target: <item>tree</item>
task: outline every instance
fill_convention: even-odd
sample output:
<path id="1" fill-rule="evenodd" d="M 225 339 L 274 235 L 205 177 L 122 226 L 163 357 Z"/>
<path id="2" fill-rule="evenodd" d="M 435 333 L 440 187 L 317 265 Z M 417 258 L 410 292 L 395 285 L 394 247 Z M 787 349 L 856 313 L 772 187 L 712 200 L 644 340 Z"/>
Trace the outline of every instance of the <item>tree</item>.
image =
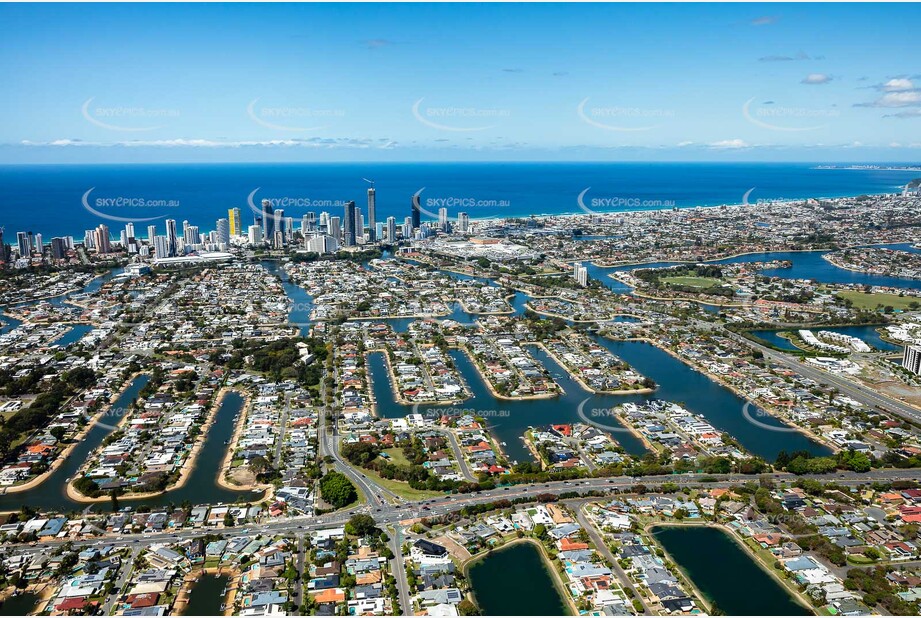
<path id="1" fill-rule="evenodd" d="M 357 493 L 355 487 L 345 475 L 335 471 L 328 472 L 321 480 L 320 485 L 321 495 L 324 500 L 336 508 L 341 508 L 349 504 L 357 499 Z"/>
<path id="2" fill-rule="evenodd" d="M 366 514 L 356 514 L 349 519 L 345 526 L 345 532 L 351 535 L 364 537 L 379 532 L 374 518 Z"/>
<path id="3" fill-rule="evenodd" d="M 468 599 L 463 599 L 457 606 L 457 610 L 460 615 L 465 616 L 475 616 L 480 615 L 479 609 L 477 607 L 473 602 Z"/>
<path id="4" fill-rule="evenodd" d="M 224 527 L 232 527 L 235 523 L 235 521 L 229 510 L 224 514 L 223 523 Z"/>

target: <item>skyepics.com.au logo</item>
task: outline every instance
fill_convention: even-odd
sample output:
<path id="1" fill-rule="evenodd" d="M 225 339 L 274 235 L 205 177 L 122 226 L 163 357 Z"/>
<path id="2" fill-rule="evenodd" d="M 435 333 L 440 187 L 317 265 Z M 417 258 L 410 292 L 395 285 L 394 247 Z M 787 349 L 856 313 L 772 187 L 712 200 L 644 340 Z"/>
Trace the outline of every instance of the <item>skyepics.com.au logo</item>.
<path id="1" fill-rule="evenodd" d="M 658 128 L 661 120 L 676 117 L 676 111 L 667 109 L 623 106 L 588 106 L 590 98 L 586 96 L 577 106 L 576 111 L 579 118 L 584 122 L 594 127 L 609 131 L 626 132 L 640 132 L 652 130 Z"/>
<path id="2" fill-rule="evenodd" d="M 126 214 L 133 212 L 139 214 L 148 214 L 157 210 L 178 208 L 180 204 L 179 199 L 152 199 L 141 196 L 121 196 L 97 197 L 91 200 L 90 196 L 96 187 L 92 187 L 82 195 L 81 204 L 86 211 L 99 218 L 122 223 L 137 223 L 154 221 L 164 218 L 169 214 L 161 214 L 153 216 L 127 216 L 111 214 L 114 209 Z"/>
<path id="3" fill-rule="evenodd" d="M 438 419 L 443 417 L 454 418 L 460 418 L 467 416 L 474 418 L 481 418 L 488 421 L 491 419 L 506 418 L 511 415 L 510 410 L 496 409 L 482 409 L 467 407 L 451 406 L 439 405 L 431 403 L 414 403 L 411 407 L 411 413 L 420 415 L 429 419 Z"/>
<path id="4" fill-rule="evenodd" d="M 325 128 L 328 121 L 332 119 L 340 119 L 345 117 L 346 113 L 344 109 L 320 108 L 297 106 L 275 106 L 257 105 L 261 99 L 257 97 L 248 104 L 246 109 L 248 117 L 258 125 L 277 131 L 292 132 L 304 132 L 317 131 Z"/>
<path id="5" fill-rule="evenodd" d="M 472 210 L 475 217 L 491 216 L 497 214 L 501 214 L 503 210 L 511 207 L 511 200 L 503 199 L 466 196 L 422 197 L 422 193 L 427 187 L 422 187 L 412 195 L 413 204 L 417 205 L 419 211 L 426 219 L 438 222 L 446 221 L 451 222 L 459 221 L 462 213 L 470 216 Z"/>
<path id="6" fill-rule="evenodd" d="M 272 196 L 259 199 L 255 196 L 262 188 L 258 187 L 249 193 L 246 199 L 247 207 L 258 217 L 272 216 L 277 210 L 283 210 L 287 213 L 296 213 L 313 212 L 323 209 L 342 209 L 349 202 L 345 200 L 327 199 L 317 199 L 304 196 Z"/>
<path id="7" fill-rule="evenodd" d="M 129 408 L 118 406 L 112 406 L 99 414 L 96 418 L 96 425 L 102 428 L 112 431 L 116 430 L 124 423 L 130 412 Z"/>
<path id="8" fill-rule="evenodd" d="M 424 97 L 416 100 L 411 109 L 414 118 L 423 125 L 443 131 L 458 132 L 474 132 L 483 131 L 493 128 L 499 124 L 501 120 L 509 118 L 511 114 L 510 110 L 495 108 L 462 107 L 452 106 L 423 106 Z"/>
<path id="9" fill-rule="evenodd" d="M 607 432 L 631 433 L 631 430 L 618 421 L 618 407 L 590 407 L 586 405 L 593 399 L 590 396 L 581 401 L 576 410 L 579 418 L 587 424 Z"/>
<path id="10" fill-rule="evenodd" d="M 599 196 L 591 197 L 587 196 L 592 187 L 588 187 L 579 193 L 576 200 L 580 209 L 587 214 L 594 215 L 610 214 L 610 212 L 650 209 L 663 209 L 674 208 L 676 204 L 675 200 L 659 199 L 651 199 L 632 196 Z"/>
<path id="11" fill-rule="evenodd" d="M 762 205 L 789 205 L 797 201 L 803 201 L 795 198 L 777 197 L 762 197 L 753 199 L 753 193 L 756 191 L 757 187 L 751 187 L 742 195 L 741 202 L 741 206 Z"/>
<path id="12" fill-rule="evenodd" d="M 800 430 L 794 427 L 783 424 L 774 417 L 760 408 L 748 399 L 746 401 L 741 410 L 743 418 L 751 424 L 761 429 L 774 432 L 785 433 L 798 433 Z M 765 422 L 765 420 L 771 421 L 773 422 Z"/>
<path id="13" fill-rule="evenodd" d="M 768 101 L 753 107 L 756 97 L 752 97 L 742 105 L 742 115 L 749 122 L 757 126 L 774 131 L 790 132 L 814 131 L 828 127 L 828 119 L 837 119 L 841 113 L 836 109 L 811 108 L 779 105 L 772 101 Z"/>
<path id="14" fill-rule="evenodd" d="M 81 112 L 84 118 L 92 124 L 111 131 L 128 132 L 142 132 L 151 131 L 163 128 L 168 125 L 170 120 L 174 120 L 180 116 L 180 111 L 176 109 L 160 108 L 151 108 L 140 106 L 102 106 L 93 104 L 95 97 L 91 97 L 85 101 L 81 107 Z"/>

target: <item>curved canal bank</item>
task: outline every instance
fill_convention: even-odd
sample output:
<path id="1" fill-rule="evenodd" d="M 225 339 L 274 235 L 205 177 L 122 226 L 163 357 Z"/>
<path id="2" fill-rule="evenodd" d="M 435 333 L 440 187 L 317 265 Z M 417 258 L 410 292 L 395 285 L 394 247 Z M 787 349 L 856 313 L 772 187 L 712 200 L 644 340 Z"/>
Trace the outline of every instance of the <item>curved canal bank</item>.
<path id="1" fill-rule="evenodd" d="M 752 253 L 702 262 L 708 264 L 731 264 L 776 261 L 790 261 L 792 268 L 775 268 L 762 270 L 759 274 L 768 277 L 776 277 L 784 279 L 807 279 L 821 283 L 879 286 L 921 290 L 921 280 L 871 274 L 841 268 L 834 265 L 823 257 L 829 250 L 810 250 L 806 251 L 785 251 Z M 590 262 L 585 262 L 590 277 L 597 279 L 608 288 L 617 293 L 627 294 L 633 291 L 631 287 L 608 276 L 612 273 L 628 271 L 644 268 L 664 268 L 693 262 L 662 261 L 664 262 L 635 263 L 610 267 L 600 266 Z M 904 251 L 915 252 L 910 243 L 898 243 L 880 246 Z"/>
<path id="2" fill-rule="evenodd" d="M 531 541 L 518 541 L 471 560 L 465 567 L 467 577 L 472 587 L 475 599 L 483 615 L 490 616 L 551 616 L 572 615 L 572 611 L 559 582 L 542 554 L 542 550 Z"/>
<path id="3" fill-rule="evenodd" d="M 829 331 L 859 338 L 872 347 L 883 352 L 898 352 L 902 350 L 901 346 L 889 342 L 883 339 L 877 329 L 882 325 L 866 325 L 802 327 L 802 329 L 811 331 L 815 334 L 819 331 Z M 792 351 L 802 351 L 788 339 L 778 334 L 782 332 L 795 332 L 801 329 L 797 327 L 789 327 L 791 328 L 751 330 L 750 334 L 780 349 Z"/>
<path id="4" fill-rule="evenodd" d="M 764 615 L 790 616 L 795 615 L 814 615 L 812 611 L 801 603 L 751 556 L 737 541 L 721 528 L 702 525 L 656 525 L 651 528 L 652 535 L 665 551 L 668 556 L 691 582 L 712 610 L 714 606 L 727 615 L 747 616 Z"/>
<path id="5" fill-rule="evenodd" d="M 234 431 L 234 417 L 242 412 L 245 400 L 238 392 L 230 391 L 222 399 L 191 471 L 182 487 L 154 496 L 133 500 L 123 495 L 120 499 L 123 505 L 159 507 L 188 501 L 193 504 L 216 503 L 232 503 L 243 497 L 248 502 L 257 502 L 263 499 L 265 493 L 229 489 L 218 485 L 218 477 L 226 452 L 226 444 Z M 0 496 L 0 511 L 15 511 L 26 505 L 35 508 L 62 511 L 79 511 L 91 506 L 96 510 L 106 510 L 112 508 L 109 500 L 93 503 L 76 501 L 67 496 L 66 489 L 69 481 L 84 464 L 88 455 L 93 452 L 114 429 L 114 425 L 96 423 L 73 450 L 65 462 L 60 466 L 39 486 L 27 491 Z M 142 375 L 135 378 L 132 382 L 112 404 L 112 409 L 127 408 L 149 381 L 149 376 Z"/>

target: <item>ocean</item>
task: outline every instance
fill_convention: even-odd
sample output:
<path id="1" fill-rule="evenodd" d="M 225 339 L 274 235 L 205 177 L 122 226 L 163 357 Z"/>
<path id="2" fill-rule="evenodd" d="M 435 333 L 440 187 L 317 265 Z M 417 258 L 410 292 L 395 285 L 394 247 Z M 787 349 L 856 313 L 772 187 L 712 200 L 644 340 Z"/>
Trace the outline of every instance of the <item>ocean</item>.
<path id="1" fill-rule="evenodd" d="M 208 232 L 229 208 L 240 207 L 244 225 L 252 224 L 254 214 L 247 205 L 268 199 L 296 220 L 309 211 L 342 216 L 344 202 L 354 200 L 367 217 L 366 178 L 375 183 L 378 222 L 394 215 L 399 225 L 410 213 L 411 196 L 420 191 L 424 220 L 436 217 L 439 207 L 446 207 L 451 218 L 464 211 L 473 219 L 581 213 L 580 203 L 597 212 L 609 212 L 679 208 L 813 197 L 834 197 L 895 192 L 921 172 L 877 169 L 818 169 L 815 164 L 689 163 L 422 163 L 51 165 L 0 165 L 1 222 L 8 243 L 17 231 L 41 233 L 47 242 L 52 236 L 71 235 L 81 239 L 85 230 L 106 222 L 115 238 L 127 219 L 135 222 L 136 236 L 145 237 L 147 224 L 157 224 L 157 233 L 164 233 L 164 219 L 186 220 Z"/>

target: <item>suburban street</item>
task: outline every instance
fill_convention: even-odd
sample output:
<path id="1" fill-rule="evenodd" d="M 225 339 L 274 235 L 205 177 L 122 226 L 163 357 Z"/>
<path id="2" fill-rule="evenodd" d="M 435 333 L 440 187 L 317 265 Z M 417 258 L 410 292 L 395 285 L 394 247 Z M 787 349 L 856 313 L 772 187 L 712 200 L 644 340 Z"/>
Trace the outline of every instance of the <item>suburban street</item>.
<path id="1" fill-rule="evenodd" d="M 876 481 L 909 480 L 921 481 L 921 469 L 882 469 L 863 474 L 847 473 L 796 476 L 788 473 L 777 473 L 758 476 L 685 474 L 642 477 L 615 477 L 527 484 L 503 487 L 469 494 L 458 494 L 418 501 L 402 501 L 396 505 L 377 501 L 378 506 L 371 514 L 380 527 L 397 524 L 425 517 L 433 517 L 458 511 L 465 506 L 487 503 L 502 499 L 533 498 L 540 494 L 558 495 L 572 492 L 583 494 L 587 492 L 624 492 L 640 485 L 652 490 L 666 483 L 689 487 L 723 488 L 746 482 L 756 482 L 761 478 L 788 482 L 797 479 L 812 479 L 852 486 L 867 484 Z M 353 514 L 369 512 L 366 504 L 319 516 L 296 516 L 248 526 L 248 533 L 268 534 L 310 532 L 316 530 L 343 526 Z M 118 547 L 126 547 L 139 544 L 171 543 L 200 536 L 204 532 L 198 528 L 172 532 L 119 536 L 111 534 L 76 541 L 56 540 L 37 545 L 15 544 L 10 546 L 34 547 L 35 551 L 43 551 L 68 542 L 83 547 L 103 542 Z M 232 528 L 224 531 L 225 537 L 244 533 Z"/>
<path id="2" fill-rule="evenodd" d="M 841 376 L 823 370 L 788 355 L 784 354 L 727 330 L 723 333 L 739 342 L 761 351 L 767 359 L 786 366 L 811 379 L 837 388 L 840 392 L 869 407 L 881 407 L 903 418 L 916 423 L 921 422 L 921 410 L 904 402 L 883 395 L 869 387 Z"/>

